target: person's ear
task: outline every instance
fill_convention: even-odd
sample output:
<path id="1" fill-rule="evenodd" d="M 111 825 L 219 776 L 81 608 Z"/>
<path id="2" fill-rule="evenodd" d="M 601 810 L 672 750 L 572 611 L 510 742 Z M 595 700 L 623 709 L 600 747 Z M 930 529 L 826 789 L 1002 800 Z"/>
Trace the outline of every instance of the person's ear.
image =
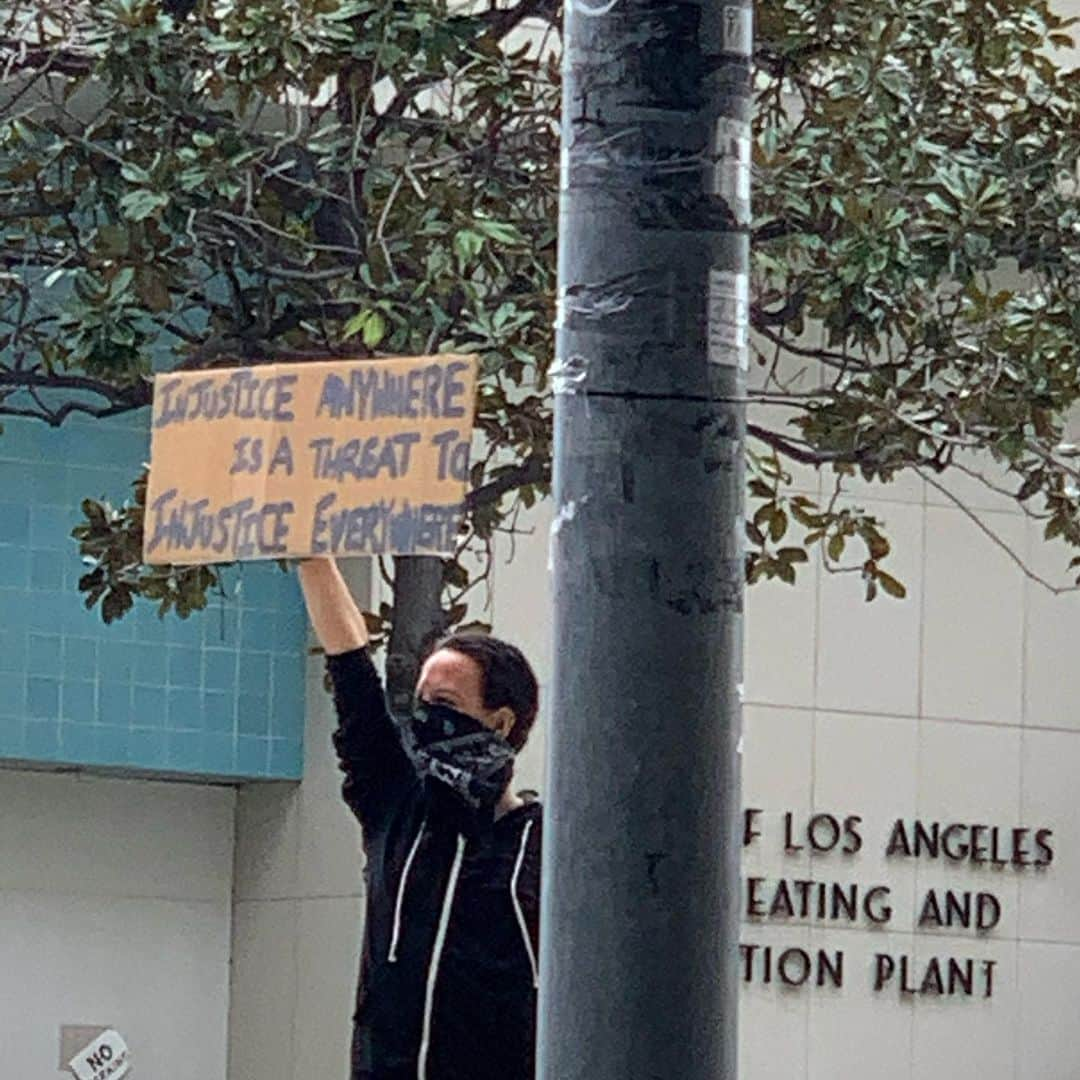
<path id="1" fill-rule="evenodd" d="M 505 738 L 508 738 L 516 722 L 516 718 L 512 709 L 508 706 L 504 706 L 496 710 L 492 716 L 493 726 L 495 731 Z"/>

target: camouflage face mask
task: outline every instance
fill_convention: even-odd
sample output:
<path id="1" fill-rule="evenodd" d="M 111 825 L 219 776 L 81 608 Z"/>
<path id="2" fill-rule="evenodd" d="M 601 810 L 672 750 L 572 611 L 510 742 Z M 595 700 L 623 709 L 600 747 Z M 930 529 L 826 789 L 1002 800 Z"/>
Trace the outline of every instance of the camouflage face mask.
<path id="1" fill-rule="evenodd" d="M 419 702 L 405 725 L 406 747 L 420 775 L 443 783 L 473 809 L 489 809 L 494 807 L 512 778 L 515 752 L 505 738 L 476 719 L 446 705 Z"/>

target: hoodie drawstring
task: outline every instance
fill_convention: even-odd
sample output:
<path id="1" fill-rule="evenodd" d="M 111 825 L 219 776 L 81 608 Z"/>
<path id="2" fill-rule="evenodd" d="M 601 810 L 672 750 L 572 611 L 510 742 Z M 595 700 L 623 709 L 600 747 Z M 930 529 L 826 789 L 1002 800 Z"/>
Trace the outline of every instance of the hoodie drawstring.
<path id="1" fill-rule="evenodd" d="M 430 959 L 427 980 L 421 1040 L 418 1058 L 417 1073 L 418 1080 L 426 1080 L 427 1072 L 427 1060 L 430 1047 L 431 1024 L 434 1000 L 434 993 L 438 975 L 438 969 L 447 934 L 448 927 L 466 842 L 464 836 L 458 835 L 457 848 L 448 881 L 432 954 Z"/>
<path id="2" fill-rule="evenodd" d="M 538 966 L 533 947 L 523 912 L 517 894 L 517 884 L 527 847 L 529 836 L 534 823 L 531 819 L 525 825 L 510 885 L 511 897 L 517 919 L 532 970 L 534 989 L 539 987 Z"/>
<path id="3" fill-rule="evenodd" d="M 402 911 L 404 895 L 412 864 L 417 852 L 426 824 L 426 816 L 422 821 L 404 864 L 395 903 L 392 934 L 387 961 L 394 964 L 397 960 L 397 950 L 400 936 Z"/>

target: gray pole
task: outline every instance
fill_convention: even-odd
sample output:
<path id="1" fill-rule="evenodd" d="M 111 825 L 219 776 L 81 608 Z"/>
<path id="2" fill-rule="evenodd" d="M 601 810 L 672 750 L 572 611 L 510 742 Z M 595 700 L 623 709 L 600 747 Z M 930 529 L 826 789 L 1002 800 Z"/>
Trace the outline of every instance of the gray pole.
<path id="1" fill-rule="evenodd" d="M 552 538 L 556 648 L 545 828 L 538 1078 L 542 1080 L 733 1080 L 736 1075 L 739 810 L 737 747 L 740 725 L 744 391 L 747 321 L 751 8 L 721 0 L 566 0 L 559 312 L 555 382 L 555 521 Z"/>

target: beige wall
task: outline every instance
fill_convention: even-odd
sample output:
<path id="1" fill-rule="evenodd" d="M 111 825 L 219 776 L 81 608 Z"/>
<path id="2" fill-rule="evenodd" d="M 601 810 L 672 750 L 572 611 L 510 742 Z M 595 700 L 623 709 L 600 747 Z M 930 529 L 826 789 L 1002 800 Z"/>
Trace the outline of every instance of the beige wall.
<path id="1" fill-rule="evenodd" d="M 330 698 L 323 687 L 321 657 L 311 656 L 308 666 L 308 696 L 304 778 L 300 784 L 249 784 L 239 790 L 237 809 L 228 1080 L 344 1080 L 361 937 L 363 897 L 359 830 L 340 798 L 340 775 L 332 754 L 330 736 L 335 722 Z M 541 513 L 531 535 L 518 537 L 513 564 L 508 562 L 509 548 L 500 544 L 493 583 L 494 613 L 476 608 L 476 617 L 495 617 L 498 631 L 515 640 L 535 663 L 542 681 L 550 670 L 549 613 L 546 566 L 547 524 Z M 518 766 L 517 786 L 539 788 L 542 783 L 544 750 L 543 717 Z M 361 560 L 343 563 L 355 595 L 363 602 L 372 586 L 369 564 Z"/>
<path id="2" fill-rule="evenodd" d="M 363 898 L 359 830 L 340 798 L 340 776 L 329 739 L 335 722 L 331 701 L 323 686 L 322 657 L 309 657 L 304 777 L 300 784 L 250 784 L 240 790 L 237 809 L 231 1006 L 229 1014 L 229 1080 L 345 1079 L 347 1072 L 350 1020 L 358 968 Z M 346 567 L 355 594 L 364 601 L 368 587 L 366 562 L 353 562 Z"/>
<path id="3" fill-rule="evenodd" d="M 1054 596 L 1023 576 L 1010 557 L 940 493 L 911 482 L 866 492 L 859 502 L 883 517 L 895 546 L 897 571 L 908 586 L 908 600 L 863 603 L 859 581 L 823 574 L 816 566 L 798 589 L 769 584 L 750 590 L 744 804 L 765 809 L 765 831 L 777 835 L 782 810 L 861 814 L 868 845 L 857 857 L 783 855 L 782 844 L 757 842 L 744 856 L 745 872 L 770 877 L 890 883 L 897 912 L 886 932 L 766 921 L 745 928 L 744 941 L 846 950 L 849 967 L 843 990 L 786 990 L 757 983 L 744 988 L 742 1022 L 743 1080 L 830 1078 L 860 1074 L 883 1080 L 947 1076 L 952 1080 L 1068 1080 L 1080 1074 L 1080 1043 L 1067 1005 L 1080 974 L 1080 818 L 1072 792 L 1080 761 L 1079 671 L 1070 648 L 1080 624 L 1080 599 Z M 1047 872 L 942 867 L 939 863 L 886 861 L 882 854 L 889 825 L 898 817 L 1052 827 L 1057 858 Z M 870 992 L 868 966 L 879 949 L 926 959 L 935 954 L 994 958 L 998 964 L 992 1000 L 907 999 Z M 1057 582 L 1067 555 L 1045 545 L 1013 504 L 966 481 L 950 485 L 1012 551 Z M 968 931 L 915 931 L 915 906 L 931 887 L 993 891 L 1004 907 L 1000 927 L 983 937 Z"/>
<path id="4" fill-rule="evenodd" d="M 831 575 L 812 562 L 796 587 L 767 582 L 748 591 L 747 616 L 744 805 L 763 809 L 763 838 L 746 851 L 744 874 L 890 885 L 895 915 L 884 931 L 795 920 L 745 920 L 745 942 L 845 951 L 844 988 L 787 990 L 754 982 L 742 992 L 742 1080 L 827 1080 L 858 1075 L 884 1080 L 947 1076 L 952 1080 L 1070 1080 L 1080 1074 L 1080 1049 L 1068 1003 L 1080 973 L 1080 822 L 1072 791 L 1080 769 L 1080 671 L 1073 643 L 1080 625 L 1080 597 L 1054 595 L 1026 577 L 1011 558 L 945 496 L 911 479 L 881 488 L 852 484 L 850 498 L 882 518 L 894 546 L 893 570 L 908 586 L 907 600 L 865 603 L 859 577 Z M 887 831 L 896 818 L 1052 827 L 1056 862 L 1043 873 L 884 858 Z M 531 517 L 512 564 L 497 563 L 493 585 L 495 631 L 518 642 L 533 656 L 545 684 L 551 668 L 550 599 L 546 569 L 550 508 Z M 870 966 L 878 951 L 912 955 L 914 965 L 934 955 L 997 960 L 992 999 L 901 1000 L 899 993 L 872 993 Z M 1043 542 L 1013 503 L 958 475 L 949 486 L 1001 542 L 1050 581 L 1059 582 L 1068 554 Z M 861 815 L 864 848 L 856 857 L 785 855 L 777 839 L 785 810 L 806 817 L 816 812 Z M 991 932 L 915 930 L 916 907 L 930 888 L 994 892 L 1002 904 L 1002 923 Z M 521 774 L 542 789 L 544 719 Z M 797 482 L 807 491 L 818 491 L 818 476 L 804 473 Z"/>
<path id="5" fill-rule="evenodd" d="M 60 1025 L 113 1025 L 130 1046 L 135 1076 L 190 1080 L 222 1077 L 225 1069 L 234 791 L 189 784 L 79 777 L 38 772 L 0 771 L 0 1036 L 4 1078 L 37 1080 L 71 1074 L 60 1070 Z"/>
<path id="6" fill-rule="evenodd" d="M 1080 598 L 1054 597 L 1033 582 L 960 510 L 916 480 L 853 492 L 850 497 L 881 517 L 895 546 L 894 571 L 908 586 L 907 600 L 864 603 L 858 578 L 828 575 L 811 563 L 796 588 L 769 582 L 749 590 L 747 618 L 744 805 L 762 808 L 765 837 L 745 853 L 744 872 L 775 880 L 782 877 L 889 884 L 896 915 L 884 931 L 795 920 L 747 920 L 743 939 L 755 944 L 845 951 L 845 987 L 790 990 L 756 983 L 743 987 L 741 1080 L 831 1080 L 852 1075 L 905 1080 L 1073 1080 L 1080 1072 L 1080 1044 L 1072 1030 L 1071 989 L 1080 977 L 1080 826 L 1071 790 L 1080 770 L 1080 666 L 1073 661 Z M 331 716 L 315 662 L 309 706 L 308 771 L 300 788 L 250 788 L 241 795 L 238 824 L 230 1080 L 343 1077 L 361 916 L 357 832 L 342 805 L 328 746 Z M 1056 863 L 1044 873 L 899 862 L 883 858 L 885 833 L 897 817 L 1053 827 Z M 519 643 L 533 659 L 546 692 L 552 654 L 547 558 L 550 507 L 533 514 L 509 564 L 509 542 L 500 542 L 492 589 L 495 631 Z M 877 950 L 925 960 L 932 954 L 997 960 L 992 1000 L 901 1000 L 898 993 L 872 994 L 869 967 Z M 953 489 L 1013 553 L 1056 581 L 1065 561 L 1006 500 L 965 481 Z M 1003 904 L 1002 924 L 990 933 L 915 931 L 915 904 L 930 887 L 993 891 Z M 861 815 L 865 847 L 857 857 L 784 855 L 777 837 L 784 810 L 805 818 L 816 811 Z M 543 788 L 546 709 L 519 771 L 520 785 Z M 806 490 L 817 490 L 811 473 L 799 479 Z"/>

